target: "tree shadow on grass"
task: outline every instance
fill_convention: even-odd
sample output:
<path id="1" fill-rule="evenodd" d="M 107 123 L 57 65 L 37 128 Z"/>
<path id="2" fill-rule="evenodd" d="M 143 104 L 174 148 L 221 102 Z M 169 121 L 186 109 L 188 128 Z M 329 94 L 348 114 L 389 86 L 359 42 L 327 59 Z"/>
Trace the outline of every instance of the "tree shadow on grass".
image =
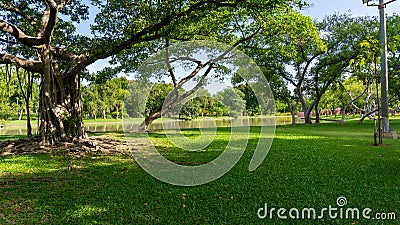
<path id="1" fill-rule="evenodd" d="M 120 156 L 87 157 L 83 159 L 75 159 L 71 170 L 71 159 L 67 157 L 52 157 L 48 155 L 30 155 L 28 161 L 21 156 L 8 156 L 2 157 L 2 163 L 14 163 L 18 172 L 20 167 L 25 165 L 25 172 L 15 173 L 1 173 L 0 190 L 2 198 L 0 206 L 0 210 L 8 220 L 13 221 L 17 224 L 36 224 L 40 222 L 47 222 L 59 224 L 83 223 L 92 221 L 119 221 L 118 215 L 123 217 L 133 213 L 122 213 L 138 204 L 124 201 L 145 193 L 150 194 L 151 190 L 146 189 L 145 185 L 153 186 L 145 173 L 134 164 L 131 159 Z M 47 163 L 53 166 L 46 166 Z"/>
<path id="2" fill-rule="evenodd" d="M 75 167 L 68 169 L 68 157 L 43 155 L 17 156 L 1 156 L 3 167 L 6 159 L 10 165 L 19 164 L 17 168 L 26 167 L 18 173 L 1 173 L 0 192 L 2 198 L 0 202 L 0 211 L 4 217 L 0 219 L 0 223 L 6 223 L 6 219 L 17 224 L 36 224 L 40 223 L 65 224 L 199 224 L 228 221 L 238 224 L 259 222 L 255 211 L 267 201 L 272 207 L 312 207 L 321 208 L 334 204 L 337 197 L 343 194 L 354 207 L 370 207 L 377 210 L 394 209 L 399 199 L 396 189 L 399 179 L 393 170 L 394 165 L 388 166 L 389 161 L 373 161 L 365 167 L 361 165 L 363 159 L 340 163 L 345 158 L 339 155 L 329 161 L 329 155 L 318 158 L 312 150 L 309 154 L 306 148 L 297 152 L 286 149 L 276 149 L 274 145 L 264 164 L 256 172 L 248 173 L 247 168 L 251 153 L 247 156 L 230 172 L 222 178 L 209 184 L 196 187 L 178 187 L 160 182 L 143 171 L 129 158 L 121 156 L 103 156 L 74 159 L 73 163 Z M 282 224 L 286 222 L 272 220 L 273 223 Z M 308 224 L 310 221 L 300 221 L 299 224 Z M 280 143 L 289 141 L 282 139 L 276 142 Z M 368 171 L 368 176 L 361 174 Z"/>
<path id="3" fill-rule="evenodd" d="M 209 184 L 193 187 L 179 187 L 163 183 L 148 175 L 130 158 L 122 156 L 86 156 L 82 158 L 71 158 L 64 156 L 37 155 L 0 157 L 1 168 L 0 173 L 0 212 L 4 217 L 0 216 L 0 223 L 31 224 L 45 223 L 56 224 L 206 224 L 214 223 L 225 224 L 257 224 L 264 222 L 257 217 L 257 209 L 267 204 L 271 207 L 313 207 L 321 209 L 334 204 L 338 196 L 345 196 L 349 202 L 349 207 L 371 208 L 376 211 L 400 213 L 398 210 L 400 177 L 397 169 L 400 165 L 399 154 L 395 146 L 388 147 L 383 157 L 373 153 L 377 149 L 366 145 L 361 148 L 344 146 L 355 142 L 344 138 L 340 139 L 331 133 L 320 133 L 321 138 L 313 138 L 304 133 L 301 127 L 297 132 L 292 131 L 288 137 L 276 137 L 265 161 L 256 171 L 250 173 L 247 169 L 258 138 L 253 136 L 249 140 L 249 146 L 240 162 L 225 176 Z M 219 154 L 218 147 L 226 144 L 226 140 L 216 140 L 214 152 Z M 214 158 L 212 154 L 206 153 L 204 158 L 192 155 L 202 160 Z M 288 222 L 275 219 L 267 222 L 278 224 L 284 224 Z M 164 150 L 175 155 L 176 148 L 168 147 Z M 310 224 L 309 220 L 298 220 L 297 224 Z M 366 141 L 365 136 L 354 145 Z M 338 222 L 324 219 L 326 223 Z M 361 224 L 368 221 L 359 220 Z M 163 139 L 163 135 L 156 138 Z"/>

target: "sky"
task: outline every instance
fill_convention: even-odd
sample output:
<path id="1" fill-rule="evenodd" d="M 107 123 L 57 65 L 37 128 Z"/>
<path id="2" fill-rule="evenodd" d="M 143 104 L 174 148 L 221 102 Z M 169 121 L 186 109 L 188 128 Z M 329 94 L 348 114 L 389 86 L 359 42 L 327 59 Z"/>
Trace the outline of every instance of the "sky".
<path id="1" fill-rule="evenodd" d="M 340 14 L 351 12 L 352 15 L 357 16 L 379 16 L 379 11 L 377 6 L 371 7 L 373 6 L 367 7 L 369 6 L 363 4 L 361 0 L 307 0 L 312 6 L 305 10 L 304 9 L 303 13 L 312 17 L 318 20 L 322 20 L 325 16 L 330 15 L 336 13 L 342 13 Z M 387 4 L 387 14 L 400 13 L 400 0 Z M 376 3 L 380 1 L 378 1 L 372 1 Z"/>
<path id="2" fill-rule="evenodd" d="M 325 16 L 331 15 L 335 13 L 339 13 L 343 14 L 346 13 L 350 13 L 354 16 L 379 16 L 379 12 L 378 7 L 374 6 L 375 7 L 364 5 L 361 0 L 307 0 L 307 2 L 312 5 L 306 9 L 302 11 L 303 14 L 311 16 L 315 20 L 321 21 Z M 395 1 L 395 2 L 388 4 L 386 11 L 388 15 L 395 13 L 400 14 L 400 0 Z M 100 60 L 95 63 L 89 66 L 88 68 L 90 72 L 98 71 L 104 68 L 107 64 L 107 60 Z M 88 27 L 87 25 L 83 24 L 78 28 L 84 29 Z"/>

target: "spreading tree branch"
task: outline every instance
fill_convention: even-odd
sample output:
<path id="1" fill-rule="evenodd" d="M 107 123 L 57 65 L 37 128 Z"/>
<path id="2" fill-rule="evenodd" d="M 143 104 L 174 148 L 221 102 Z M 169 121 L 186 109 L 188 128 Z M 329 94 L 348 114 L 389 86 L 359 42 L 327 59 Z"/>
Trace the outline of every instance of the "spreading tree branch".
<path id="1" fill-rule="evenodd" d="M 39 33 L 39 36 L 44 43 L 45 44 L 49 44 L 58 18 L 58 12 L 63 6 L 62 4 L 58 5 L 55 1 L 51 0 L 44 0 L 45 5 L 46 3 L 46 8 L 43 13 L 41 20 L 43 27 Z"/>
<path id="2" fill-rule="evenodd" d="M 128 39 L 119 41 L 114 43 L 112 48 L 103 49 L 99 49 L 90 55 L 84 64 L 88 65 L 99 59 L 103 59 L 117 54 L 124 50 L 132 48 L 133 45 L 146 41 L 152 41 L 157 39 L 161 37 L 162 35 L 156 32 L 169 25 L 174 21 L 175 21 L 189 15 L 191 13 L 197 11 L 201 11 L 202 8 L 214 6 L 221 7 L 237 7 L 241 3 L 247 0 L 224 1 L 220 1 L 204 0 L 205 1 L 200 1 L 190 6 L 185 10 L 181 12 L 175 14 L 165 15 L 159 22 L 145 28 Z"/>
<path id="3" fill-rule="evenodd" d="M 25 34 L 22 30 L 15 26 L 5 21 L 0 19 L 0 31 L 2 31 L 11 35 L 20 43 L 29 47 L 36 47 L 41 45 L 44 44 L 43 40 L 40 38 L 29 36 Z"/>
<path id="4" fill-rule="evenodd" d="M 0 64 L 16 64 L 21 67 L 27 70 L 34 72 L 41 73 L 43 72 L 42 67 L 42 62 L 38 61 L 30 60 L 21 58 L 13 55 L 7 54 L 0 54 Z"/>

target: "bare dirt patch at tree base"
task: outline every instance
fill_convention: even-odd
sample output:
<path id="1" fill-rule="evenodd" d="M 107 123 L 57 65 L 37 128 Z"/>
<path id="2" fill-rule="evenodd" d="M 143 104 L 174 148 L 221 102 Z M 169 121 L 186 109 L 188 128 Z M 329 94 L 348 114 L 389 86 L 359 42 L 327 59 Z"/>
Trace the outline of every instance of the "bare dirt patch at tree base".
<path id="1" fill-rule="evenodd" d="M 127 143 L 123 140 L 118 140 L 112 139 L 106 136 L 98 136 L 94 137 L 90 137 L 86 139 L 75 140 L 70 142 L 58 142 L 52 145 L 40 143 L 39 139 L 35 137 L 33 138 L 27 138 L 0 142 L 0 156 L 13 155 L 36 154 L 44 153 L 61 154 L 68 155 L 81 156 L 95 154 L 121 154 L 130 156 L 130 148 Z"/>

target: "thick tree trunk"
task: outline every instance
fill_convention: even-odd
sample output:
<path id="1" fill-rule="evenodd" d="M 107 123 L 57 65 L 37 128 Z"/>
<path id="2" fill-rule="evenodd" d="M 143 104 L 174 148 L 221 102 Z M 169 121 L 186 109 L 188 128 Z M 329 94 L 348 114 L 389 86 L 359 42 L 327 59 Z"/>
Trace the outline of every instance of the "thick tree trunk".
<path id="1" fill-rule="evenodd" d="M 87 138 L 84 126 L 82 116 L 82 103 L 80 89 L 80 80 L 79 74 L 74 74 L 68 73 L 68 69 L 62 76 L 56 62 L 52 60 L 52 57 L 48 48 L 42 52 L 42 60 L 44 69 L 44 73 L 42 75 L 42 81 L 40 93 L 40 134 L 42 142 L 51 143 L 62 141 L 67 141 L 76 138 Z"/>
<path id="2" fill-rule="evenodd" d="M 305 122 L 305 124 L 312 124 L 311 117 L 310 118 L 311 110 L 309 107 L 307 107 L 306 99 L 305 101 L 304 96 L 301 90 L 301 87 L 297 87 L 297 93 L 304 112 Z"/>
<path id="3" fill-rule="evenodd" d="M 318 107 L 319 103 L 318 101 L 315 105 L 315 112 L 316 122 L 314 123 L 320 123 L 320 116 Z"/>
<path id="4" fill-rule="evenodd" d="M 307 108 L 304 113 L 305 120 L 305 124 L 312 124 L 311 117 L 311 110 L 308 108 Z"/>
<path id="5" fill-rule="evenodd" d="M 291 122 L 293 125 L 296 124 L 296 115 L 294 110 L 292 108 L 291 113 L 291 121 L 293 122 Z"/>

